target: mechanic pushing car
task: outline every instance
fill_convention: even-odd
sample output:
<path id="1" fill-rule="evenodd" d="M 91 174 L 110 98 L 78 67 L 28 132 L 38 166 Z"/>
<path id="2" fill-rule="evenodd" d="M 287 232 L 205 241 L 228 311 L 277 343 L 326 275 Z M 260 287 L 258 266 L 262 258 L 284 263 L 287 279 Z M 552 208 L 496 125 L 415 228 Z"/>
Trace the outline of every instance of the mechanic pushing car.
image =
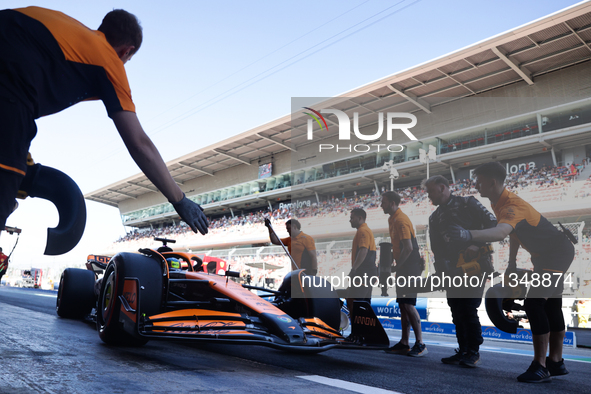
<path id="1" fill-rule="evenodd" d="M 566 234 L 560 231 L 529 204 L 515 194 L 507 190 L 504 185 L 507 170 L 499 162 L 490 162 L 481 165 L 474 170 L 475 186 L 483 197 L 489 198 L 498 222 L 496 227 L 480 230 L 468 230 L 456 225 L 450 226 L 446 236 L 449 242 L 488 242 L 501 241 L 510 235 L 509 263 L 506 274 L 515 272 L 517 255 L 520 245 L 529 252 L 534 269 L 531 276 L 530 287 L 524 302 L 524 308 L 530 323 L 534 350 L 534 359 L 527 371 L 517 377 L 519 381 L 528 383 L 551 382 L 551 376 L 568 374 L 562 355 L 565 332 L 565 323 L 562 311 L 562 294 L 564 283 L 563 275 L 569 268 L 574 258 L 574 247 Z M 546 356 L 549 347 L 549 357 Z"/>
<path id="2" fill-rule="evenodd" d="M 27 170 L 26 160 L 30 144 L 37 131 L 35 119 L 58 112 L 83 100 L 102 99 L 108 113 L 136 164 L 172 204 L 179 215 L 194 232 L 208 233 L 208 222 L 200 206 L 187 198 L 172 178 L 159 152 L 143 129 L 136 114 L 124 66 L 140 48 L 142 41 L 142 29 L 136 17 L 124 10 L 114 10 L 108 13 L 97 30 L 91 30 L 72 18 L 60 12 L 37 7 L 0 11 L 0 140 L 0 229 L 4 229 L 6 220 L 15 207 L 15 198 Z"/>

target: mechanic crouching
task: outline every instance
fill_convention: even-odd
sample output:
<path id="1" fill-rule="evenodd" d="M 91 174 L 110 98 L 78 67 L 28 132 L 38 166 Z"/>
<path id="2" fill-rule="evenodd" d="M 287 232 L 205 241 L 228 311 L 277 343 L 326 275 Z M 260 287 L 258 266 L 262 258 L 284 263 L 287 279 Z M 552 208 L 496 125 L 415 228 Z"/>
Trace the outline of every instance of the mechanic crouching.
<path id="1" fill-rule="evenodd" d="M 438 276 L 470 276 L 477 275 L 481 278 L 484 272 L 492 272 L 492 247 L 482 242 L 445 242 L 444 236 L 451 225 L 458 225 L 466 229 L 483 229 L 495 227 L 497 222 L 494 216 L 479 202 L 473 197 L 462 197 L 451 194 L 448 181 L 445 177 L 437 175 L 423 181 L 422 185 L 433 204 L 438 207 L 429 219 L 429 233 L 432 250 L 434 254 L 435 266 Z M 481 280 L 478 286 L 473 287 L 469 284 L 461 287 L 450 286 L 446 287 L 448 304 L 451 310 L 453 322 L 456 327 L 456 335 L 459 347 L 454 355 L 440 359 L 445 364 L 457 364 L 467 367 L 476 367 L 480 362 L 479 347 L 483 342 L 481 326 L 477 312 L 482 300 L 485 280 Z"/>

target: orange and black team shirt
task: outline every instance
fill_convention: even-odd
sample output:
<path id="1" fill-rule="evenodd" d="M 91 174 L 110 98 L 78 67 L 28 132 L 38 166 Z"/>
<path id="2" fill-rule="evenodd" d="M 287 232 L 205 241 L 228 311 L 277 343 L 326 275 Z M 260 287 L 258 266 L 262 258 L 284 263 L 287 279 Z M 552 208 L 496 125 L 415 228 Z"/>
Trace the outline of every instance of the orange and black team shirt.
<path id="1" fill-rule="evenodd" d="M 546 255 L 556 250 L 556 247 L 566 241 L 566 237 L 551 223 L 537 211 L 528 203 L 521 198 L 506 189 L 505 188 L 496 204 L 492 205 L 493 210 L 497 218 L 498 223 L 506 223 L 512 226 L 514 229 L 510 235 L 514 239 L 518 240 L 522 247 L 535 257 Z"/>
<path id="2" fill-rule="evenodd" d="M 7 256 L 1 252 L 0 253 L 0 274 L 2 274 L 6 272 L 8 265 L 8 256 Z"/>
<path id="3" fill-rule="evenodd" d="M 413 247 L 413 250 L 408 258 L 409 261 L 405 264 L 418 262 L 420 259 L 419 249 L 412 223 L 408 217 L 401 209 L 397 209 L 395 213 L 389 217 L 388 221 L 389 227 L 389 232 L 391 240 L 393 252 L 393 256 L 398 265 L 399 263 L 400 254 L 402 250 L 402 240 L 410 239 Z"/>
<path id="4" fill-rule="evenodd" d="M 301 232 L 295 237 L 289 237 L 281 239 L 282 243 L 288 248 L 288 251 L 296 263 L 302 268 L 302 256 L 305 250 L 312 251 L 316 251 L 315 243 L 312 237 L 302 232 Z"/>
<path id="5" fill-rule="evenodd" d="M 376 258 L 376 249 L 374 237 L 372 232 L 365 222 L 357 230 L 353 240 L 351 262 L 353 266 L 360 248 L 367 248 L 368 252 L 366 257 L 359 268 L 360 271 L 365 272 L 373 272 L 376 268 L 375 264 Z"/>
<path id="6" fill-rule="evenodd" d="M 0 10 L 0 84 L 18 97 L 23 103 L 29 107 L 35 118 L 58 112 L 81 101 L 91 99 L 99 99 L 103 101 L 109 116 L 122 110 L 136 112 L 123 63 L 107 40 L 102 32 L 91 30 L 76 20 L 60 12 L 37 7 L 28 7 L 12 10 Z"/>

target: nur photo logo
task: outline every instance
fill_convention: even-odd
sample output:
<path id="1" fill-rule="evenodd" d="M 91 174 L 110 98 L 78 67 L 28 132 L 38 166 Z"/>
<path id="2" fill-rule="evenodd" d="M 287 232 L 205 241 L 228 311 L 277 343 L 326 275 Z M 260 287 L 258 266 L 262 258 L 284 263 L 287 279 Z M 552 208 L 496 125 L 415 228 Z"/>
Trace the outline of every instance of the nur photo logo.
<path id="1" fill-rule="evenodd" d="M 336 116 L 338 124 L 338 141 L 350 141 L 352 136 L 362 141 L 374 141 L 381 138 L 384 133 L 384 112 L 378 112 L 377 131 L 370 133 L 362 133 L 360 129 L 358 112 L 353 112 L 353 126 L 351 129 L 351 120 L 347 114 L 341 110 L 331 109 L 322 109 L 318 111 L 308 107 L 302 107 L 310 112 L 303 113 L 311 118 L 307 121 L 307 140 L 314 140 L 314 123 L 318 124 L 318 129 L 328 131 L 328 123 L 323 114 L 328 114 Z M 361 153 L 368 152 L 374 147 L 379 151 L 383 148 L 391 152 L 400 152 L 405 148 L 400 144 L 392 144 L 389 142 L 393 141 L 394 131 L 402 131 L 406 137 L 412 141 L 417 141 L 417 139 L 409 129 L 417 125 L 417 117 L 411 113 L 397 112 L 388 112 L 386 115 L 386 134 L 387 144 L 371 143 L 350 144 L 346 145 L 338 144 L 319 144 L 319 152 L 330 150 L 340 151 L 357 152 Z M 410 122 L 400 122 L 404 120 L 410 120 Z"/>

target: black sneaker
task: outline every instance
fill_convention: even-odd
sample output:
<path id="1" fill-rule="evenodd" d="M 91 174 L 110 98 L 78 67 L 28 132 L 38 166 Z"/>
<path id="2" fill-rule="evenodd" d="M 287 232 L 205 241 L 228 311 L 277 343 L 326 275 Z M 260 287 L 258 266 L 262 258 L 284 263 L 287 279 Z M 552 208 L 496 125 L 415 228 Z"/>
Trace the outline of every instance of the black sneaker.
<path id="1" fill-rule="evenodd" d="M 441 359 L 441 362 L 445 364 L 458 365 L 460 362 L 465 353 L 459 349 L 455 349 L 456 353 L 452 356 L 444 358 Z"/>
<path id="2" fill-rule="evenodd" d="M 562 358 L 560 362 L 555 362 L 551 360 L 549 359 L 551 358 L 546 358 L 546 366 L 551 376 L 554 376 L 565 375 L 569 373 L 564 364 L 564 360 Z"/>
<path id="3" fill-rule="evenodd" d="M 462 366 L 472 368 L 476 368 L 477 366 L 480 362 L 480 357 L 479 352 L 469 351 L 462 356 L 462 358 L 459 363 Z"/>
<path id="4" fill-rule="evenodd" d="M 395 354 L 407 354 L 411 350 L 410 349 L 409 345 L 405 345 L 399 342 L 398 343 L 388 349 L 385 350 L 386 353 Z"/>
<path id="5" fill-rule="evenodd" d="M 521 382 L 534 383 L 548 383 L 552 381 L 548 369 L 544 367 L 536 361 L 534 359 L 531 364 L 527 371 L 517 377 L 517 380 Z"/>
<path id="6" fill-rule="evenodd" d="M 424 343 L 422 344 L 418 342 L 416 342 L 412 348 L 407 354 L 412 357 L 420 357 L 425 355 L 429 352 L 428 351 L 425 344 Z"/>

